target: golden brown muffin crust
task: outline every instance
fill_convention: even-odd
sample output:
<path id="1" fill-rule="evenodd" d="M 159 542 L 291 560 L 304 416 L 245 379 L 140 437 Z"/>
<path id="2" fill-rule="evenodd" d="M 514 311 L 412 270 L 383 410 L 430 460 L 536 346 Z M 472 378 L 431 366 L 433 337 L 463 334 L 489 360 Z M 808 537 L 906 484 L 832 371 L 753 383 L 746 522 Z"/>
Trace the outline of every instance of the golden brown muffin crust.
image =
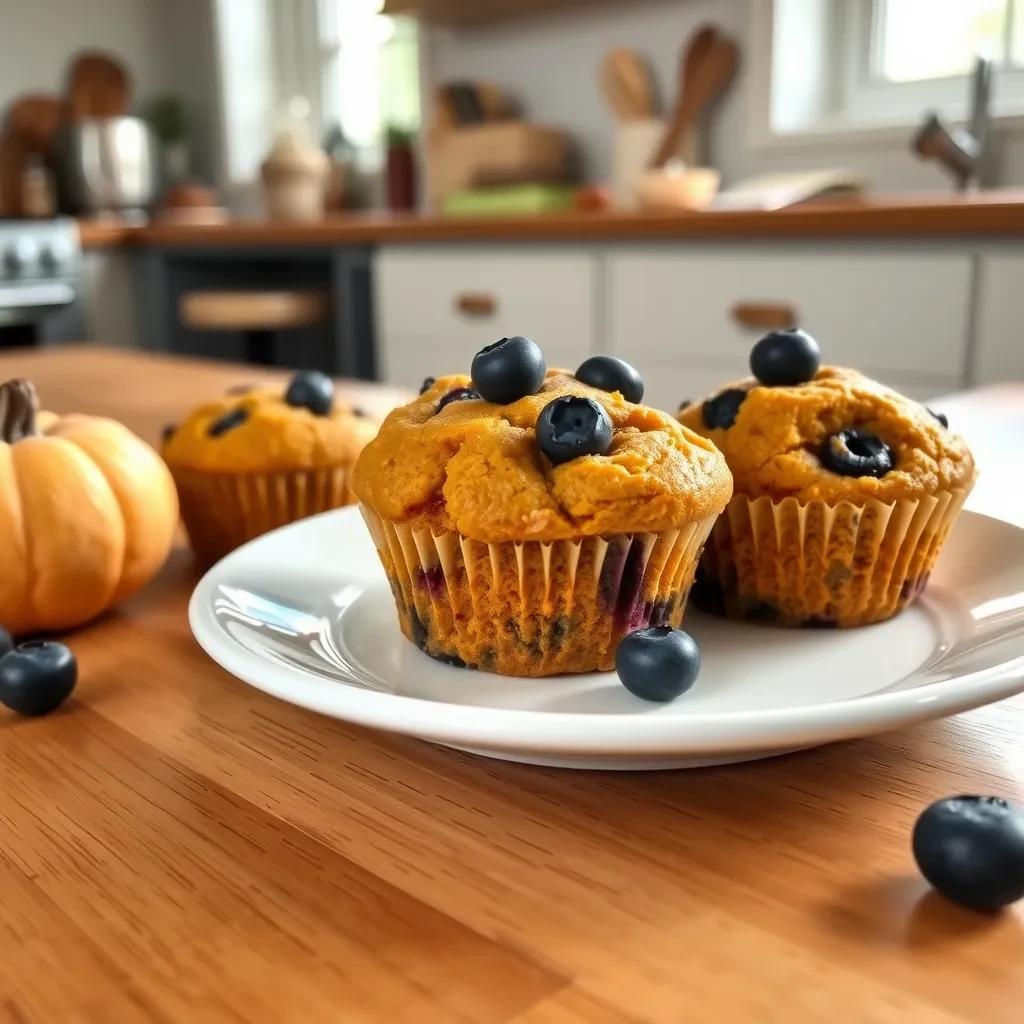
<path id="1" fill-rule="evenodd" d="M 731 495 L 731 480 L 723 458 L 712 443 L 682 427 L 667 414 L 626 401 L 618 392 L 611 393 L 588 387 L 563 370 L 549 370 L 540 391 L 503 407 L 480 400 L 452 402 L 437 412 L 437 401 L 452 388 L 472 386 L 467 376 L 445 376 L 413 402 L 392 412 L 356 464 L 353 485 L 357 497 L 387 519 L 402 522 L 419 519 L 436 531 L 453 530 L 479 541 L 550 540 L 623 532 L 666 530 L 722 510 Z M 563 395 L 590 397 L 605 408 L 615 428 L 611 448 L 607 455 L 583 456 L 554 467 L 536 444 L 535 425 L 546 404 Z"/>
<path id="2" fill-rule="evenodd" d="M 351 406 L 337 399 L 331 412 L 326 416 L 317 415 L 305 408 L 288 405 L 280 392 L 254 389 L 240 394 L 227 394 L 198 408 L 175 430 L 164 444 L 162 454 L 168 464 L 176 468 L 224 473 L 270 472 L 282 470 L 326 468 L 352 462 L 376 432 L 379 423 L 370 418 L 356 414 Z M 216 437 L 210 435 L 209 428 L 221 417 L 236 409 L 245 411 L 246 420 Z"/>
<path id="3" fill-rule="evenodd" d="M 736 492 L 756 497 L 764 494 L 778 501 L 790 495 L 801 501 L 823 500 L 833 504 L 846 499 L 856 503 L 871 497 L 887 502 L 968 486 L 976 473 L 973 458 L 963 439 L 942 426 L 923 405 L 851 369 L 826 366 L 808 383 L 785 387 L 760 386 L 752 377 L 726 386 L 747 391 L 733 425 L 726 429 L 709 429 L 704 422 L 701 402 L 695 402 L 678 413 L 680 422 L 714 441 L 724 454 L 734 477 Z M 842 476 L 823 468 L 817 453 L 828 436 L 848 428 L 863 428 L 877 435 L 893 450 L 894 468 L 880 478 Z"/>

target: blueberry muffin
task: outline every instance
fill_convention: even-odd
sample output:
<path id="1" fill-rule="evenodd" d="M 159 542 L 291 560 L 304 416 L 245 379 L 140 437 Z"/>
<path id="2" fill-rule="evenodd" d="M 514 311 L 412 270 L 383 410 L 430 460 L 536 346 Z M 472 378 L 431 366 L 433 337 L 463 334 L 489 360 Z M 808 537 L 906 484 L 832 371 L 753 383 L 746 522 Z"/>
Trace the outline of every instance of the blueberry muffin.
<path id="1" fill-rule="evenodd" d="M 259 389 L 236 389 L 196 409 L 179 426 L 166 429 L 162 452 L 178 488 L 182 514 L 194 551 L 201 562 L 210 564 L 241 544 L 272 529 L 316 513 L 352 503 L 351 470 L 360 451 L 375 434 L 378 424 L 358 409 L 336 400 L 332 380 L 317 372 L 300 372 L 293 377 L 284 393 Z"/>
<path id="2" fill-rule="evenodd" d="M 776 331 L 759 341 L 750 355 L 754 377 L 728 385 L 707 399 L 680 409 L 679 421 L 714 441 L 726 458 L 735 482 L 735 494 L 712 534 L 699 569 L 693 598 L 704 608 L 730 616 L 789 625 L 854 626 L 885 620 L 909 603 L 923 589 L 946 536 L 976 478 L 974 461 L 964 441 L 949 430 L 945 417 L 851 369 L 820 365 L 818 345 L 804 331 Z"/>
<path id="3" fill-rule="evenodd" d="M 733 490 L 725 461 L 711 442 L 685 429 L 669 415 L 641 405 L 643 383 L 631 366 L 609 357 L 588 359 L 577 371 L 547 370 L 540 349 L 526 338 L 505 338 L 484 350 L 473 360 L 472 375 L 428 378 L 418 399 L 392 412 L 356 464 L 353 485 L 392 588 L 403 633 L 428 654 L 448 662 L 522 677 L 611 669 L 618 638 L 641 625 L 679 625 L 701 547 Z"/>

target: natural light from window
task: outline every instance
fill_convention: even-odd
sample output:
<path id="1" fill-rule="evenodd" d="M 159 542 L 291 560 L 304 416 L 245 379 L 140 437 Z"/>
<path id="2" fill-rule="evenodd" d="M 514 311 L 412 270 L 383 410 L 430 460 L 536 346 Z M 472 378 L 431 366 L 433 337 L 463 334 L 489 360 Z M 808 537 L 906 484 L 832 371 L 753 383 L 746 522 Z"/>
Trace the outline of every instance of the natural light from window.
<path id="1" fill-rule="evenodd" d="M 977 54 L 989 57 L 1002 67 L 1019 66 L 1024 58 L 1024 0 L 877 0 L 874 31 L 876 58 L 874 72 L 892 82 L 910 82 L 968 74 Z"/>

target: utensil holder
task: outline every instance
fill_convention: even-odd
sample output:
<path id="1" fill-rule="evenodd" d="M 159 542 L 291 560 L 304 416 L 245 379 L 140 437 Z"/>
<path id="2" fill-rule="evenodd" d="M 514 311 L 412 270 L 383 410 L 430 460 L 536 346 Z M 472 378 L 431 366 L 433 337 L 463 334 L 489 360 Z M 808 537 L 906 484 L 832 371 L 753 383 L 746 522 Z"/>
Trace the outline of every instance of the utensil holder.
<path id="1" fill-rule="evenodd" d="M 621 122 L 616 126 L 613 142 L 612 192 L 616 207 L 633 209 L 638 207 L 636 190 L 639 179 L 647 169 L 665 132 L 665 121 L 661 117 Z"/>

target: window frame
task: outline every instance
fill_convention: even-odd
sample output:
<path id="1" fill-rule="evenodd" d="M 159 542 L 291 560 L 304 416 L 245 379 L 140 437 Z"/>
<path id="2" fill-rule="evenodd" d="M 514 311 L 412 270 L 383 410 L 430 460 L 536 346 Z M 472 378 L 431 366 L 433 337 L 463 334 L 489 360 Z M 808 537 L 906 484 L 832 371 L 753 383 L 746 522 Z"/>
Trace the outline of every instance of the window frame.
<path id="1" fill-rule="evenodd" d="M 865 144 L 888 144 L 907 135 L 929 110 L 937 110 L 949 122 L 964 122 L 968 112 L 969 74 L 910 82 L 890 82 L 875 73 L 873 55 L 879 42 L 874 37 L 874 13 L 882 0 L 753 0 L 751 7 L 751 101 L 748 109 L 750 145 L 756 149 L 791 148 L 832 141 Z M 775 28 L 780 5 L 789 2 L 819 7 L 823 25 L 821 58 L 832 70 L 830 80 L 822 84 L 807 83 L 801 87 L 818 89 L 825 95 L 816 114 L 797 126 L 780 127 L 772 108 L 779 103 L 777 64 L 787 58 L 778 48 Z M 1002 128 L 1017 132 L 1024 130 L 1024 68 L 999 68 L 994 80 L 992 117 Z M 794 105 L 810 108 L 807 96 L 792 96 Z M 1016 0 L 1016 17 L 1024 17 L 1024 0 Z"/>

